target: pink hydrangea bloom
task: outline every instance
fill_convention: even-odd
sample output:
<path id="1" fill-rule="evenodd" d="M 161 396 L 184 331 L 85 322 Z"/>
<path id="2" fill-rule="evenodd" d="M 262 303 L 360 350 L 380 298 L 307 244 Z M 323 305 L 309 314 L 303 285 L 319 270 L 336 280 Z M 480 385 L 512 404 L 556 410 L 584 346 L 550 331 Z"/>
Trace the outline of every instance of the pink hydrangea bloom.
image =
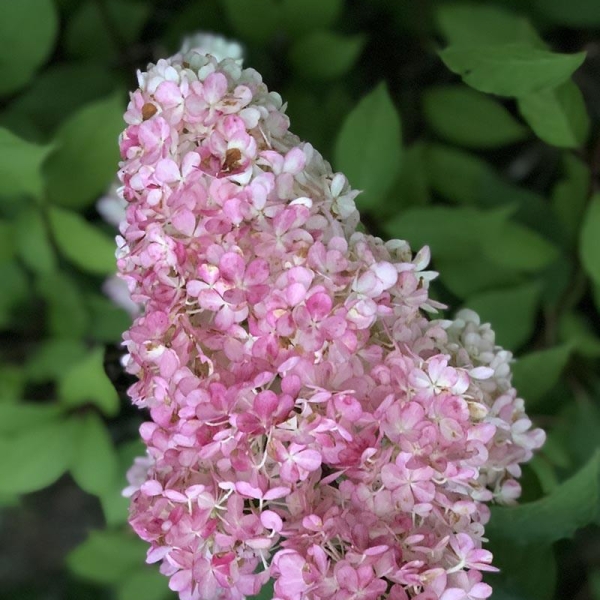
<path id="1" fill-rule="evenodd" d="M 132 94 L 121 139 L 123 194 L 129 205 L 119 240 L 118 266 L 134 300 L 145 307 L 125 336 L 128 371 L 140 378 L 129 391 L 135 404 L 149 409 L 151 420 L 140 427 L 149 457 L 137 463 L 131 477 L 131 526 L 149 545 L 148 562 L 157 562 L 183 600 L 239 600 L 257 593 L 272 577 L 277 600 L 454 600 L 488 598 L 492 590 L 481 581 L 481 571 L 493 570 L 491 553 L 482 548 L 489 501 L 515 502 L 520 465 L 545 441 L 542 430 L 534 430 L 510 381 L 510 354 L 495 345 L 493 332 L 468 310 L 451 322 L 430 318 L 440 305 L 428 297 L 428 284 L 436 274 L 425 270 L 430 256 L 426 248 L 414 255 L 405 241 L 383 241 L 360 231 L 354 192 L 313 147 L 291 134 L 280 95 L 269 91 L 256 71 L 192 51 L 160 61 L 139 75 L 139 89 Z"/>

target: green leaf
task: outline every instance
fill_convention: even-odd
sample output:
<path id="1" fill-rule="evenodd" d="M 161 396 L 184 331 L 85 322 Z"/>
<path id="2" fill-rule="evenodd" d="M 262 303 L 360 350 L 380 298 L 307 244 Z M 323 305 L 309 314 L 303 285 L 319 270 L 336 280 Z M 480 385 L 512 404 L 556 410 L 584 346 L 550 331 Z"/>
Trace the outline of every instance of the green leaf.
<path id="1" fill-rule="evenodd" d="M 563 0 L 533 0 L 533 4 L 544 17 L 557 24 L 580 28 L 595 28 L 600 26 L 600 4 L 595 0 L 570 0 L 568 3 Z"/>
<path id="2" fill-rule="evenodd" d="M 345 173 L 353 187 L 364 191 L 356 200 L 360 208 L 369 208 L 381 203 L 394 182 L 401 168 L 402 151 L 400 119 L 387 90 L 385 84 L 380 84 L 359 102 L 346 119 L 337 138 L 334 155 L 336 168 Z"/>
<path id="3" fill-rule="evenodd" d="M 0 223 L 0 263 L 9 262 L 15 257 L 15 243 L 12 225 L 7 221 L 2 220 Z"/>
<path id="4" fill-rule="evenodd" d="M 424 98 L 424 115 L 433 131 L 445 140 L 470 148 L 494 148 L 518 142 L 527 137 L 527 130 L 498 102 L 480 93 L 463 86 L 441 86 L 427 89 Z"/>
<path id="5" fill-rule="evenodd" d="M 364 48 L 366 40 L 365 35 L 344 36 L 336 33 L 324 31 L 315 31 L 294 43 L 290 50 L 289 60 L 293 69 L 300 76 L 321 81 L 329 81 L 345 75 L 353 66 Z"/>
<path id="6" fill-rule="evenodd" d="M 69 55 L 80 58 L 109 63 L 114 61 L 118 56 L 120 49 L 115 41 L 115 36 L 119 36 L 123 43 L 130 46 L 138 39 L 144 25 L 150 14 L 151 7 L 149 3 L 113 0 L 105 0 L 101 3 L 91 0 L 80 4 L 68 23 L 65 36 L 66 40 L 65 45 Z M 113 27 L 115 32 L 110 32 Z"/>
<path id="7" fill-rule="evenodd" d="M 80 419 L 77 426 L 80 436 L 73 462 L 71 466 L 71 474 L 80 488 L 89 493 L 99 496 L 114 489 L 118 471 L 118 459 L 113 443 L 104 423 L 96 413 L 90 412 Z"/>
<path id="8" fill-rule="evenodd" d="M 128 484 L 126 480 L 126 473 L 131 467 L 136 457 L 140 457 L 145 455 L 146 449 L 140 439 L 136 439 L 120 444 L 117 450 L 119 464 L 118 471 L 119 475 L 116 479 L 114 487 L 103 494 L 100 498 L 102 508 L 107 525 L 111 527 L 121 525 L 127 522 L 128 514 L 129 499 L 122 496 L 122 491 Z"/>
<path id="9" fill-rule="evenodd" d="M 70 553 L 67 558 L 67 566 L 74 575 L 100 584 L 107 585 L 118 583 L 136 571 L 144 564 L 146 545 L 131 533 L 115 531 L 92 531 L 86 541 Z"/>
<path id="10" fill-rule="evenodd" d="M 435 192 L 447 199 L 460 204 L 473 204 L 478 203 L 482 195 L 484 181 L 494 180 L 498 178 L 491 167 L 482 159 L 461 150 L 440 144 L 428 144 L 425 150 L 425 166 L 427 170 L 427 177 L 430 185 Z"/>
<path id="11" fill-rule="evenodd" d="M 281 5 L 273 0 L 254 0 L 250 3 L 246 0 L 222 0 L 227 16 L 236 33 L 244 40 L 258 44 L 265 44 L 278 29 L 281 22 Z"/>
<path id="12" fill-rule="evenodd" d="M 56 270 L 57 264 L 56 255 L 49 238 L 47 229 L 42 216 L 37 208 L 31 208 L 20 212 L 15 223 L 15 232 L 17 249 L 20 257 L 30 270 L 35 273 L 44 274 L 50 273 Z"/>
<path id="13" fill-rule="evenodd" d="M 119 160 L 118 136 L 124 126 L 123 119 L 123 103 L 121 94 L 117 94 L 85 106 L 68 119 L 59 129 L 56 136 L 56 148 L 45 163 L 44 170 L 47 180 L 48 199 L 55 204 L 70 208 L 84 208 L 90 206 L 108 187 L 115 178 Z"/>
<path id="14" fill-rule="evenodd" d="M 54 4 L 51 0 L 20 0 L 16 1 L 4 0 L 0 5 L 0 95 L 5 95 L 13 92 L 24 86 L 33 76 L 35 72 L 45 61 L 52 51 L 58 27 L 58 21 Z"/>
<path id="15" fill-rule="evenodd" d="M 523 283 L 523 277 L 515 271 L 502 268 L 486 259 L 481 251 L 476 251 L 472 254 L 459 258 L 453 257 L 447 258 L 443 255 L 434 257 L 435 267 L 441 273 L 441 281 L 447 289 L 460 298 L 465 299 L 481 292 L 506 287 L 513 287 Z"/>
<path id="16" fill-rule="evenodd" d="M 22 195 L 40 197 L 42 190 L 41 166 L 52 147 L 33 144 L 21 139 L 6 129 L 0 128 L 0 179 L 3 183 L 0 192 L 0 197 L 9 197 Z"/>
<path id="17" fill-rule="evenodd" d="M 14 327 L 13 319 L 13 315 L 16 309 L 29 298 L 30 294 L 29 286 L 27 278 L 23 270 L 15 261 L 0 264 L 0 281 L 2 281 L 2 293 L 0 293 L 0 329 L 6 329 Z"/>
<path id="18" fill-rule="evenodd" d="M 0 404 L 13 404 L 23 397 L 26 383 L 24 369 L 19 365 L 7 363 L 0 367 Z"/>
<path id="19" fill-rule="evenodd" d="M 93 350 L 65 372 L 59 380 L 59 397 L 62 403 L 70 407 L 75 407 L 90 403 L 94 403 L 106 416 L 115 416 L 119 410 L 119 397 L 112 383 L 106 374 L 104 368 L 104 349 L 100 347 Z"/>
<path id="20" fill-rule="evenodd" d="M 106 67 L 94 64 L 68 63 L 60 63 L 52 65 L 39 74 L 23 94 L 17 97 L 10 105 L 8 110 L 11 115 L 22 115 L 30 119 L 35 126 L 46 134 L 53 132 L 55 128 L 76 110 L 88 103 L 106 96 L 114 90 L 118 84 L 115 75 Z"/>
<path id="21" fill-rule="evenodd" d="M 529 407 L 535 406 L 555 386 L 559 379 L 572 351 L 572 347 L 568 344 L 538 351 L 521 356 L 513 365 L 513 383 L 520 396 L 524 398 Z"/>
<path id="22" fill-rule="evenodd" d="M 11 436 L 0 438 L 0 494 L 21 494 L 39 490 L 53 483 L 68 469 L 73 455 L 73 428 L 69 421 L 52 420 L 25 429 Z"/>
<path id="23" fill-rule="evenodd" d="M 382 209 L 386 209 L 390 208 L 395 214 L 401 209 L 425 205 L 430 202 L 430 196 L 427 178 L 426 159 L 427 155 L 426 151 L 426 147 L 423 143 L 417 142 L 405 150 L 401 164 L 401 168 L 399 177 L 390 194 L 391 198 Z"/>
<path id="24" fill-rule="evenodd" d="M 559 255 L 558 249 L 543 237 L 525 226 L 507 220 L 499 227 L 494 229 L 483 241 L 483 251 L 486 257 L 493 263 L 505 268 L 528 272 L 536 272 L 543 269 L 555 261 Z"/>
<path id="25" fill-rule="evenodd" d="M 573 312 L 569 312 L 564 314 L 559 322 L 559 339 L 563 342 L 572 346 L 575 352 L 583 356 L 594 358 L 600 357 L 600 339 L 593 333 L 594 329 L 593 325 L 584 315 Z"/>
<path id="26" fill-rule="evenodd" d="M 581 260 L 585 269 L 588 274 L 597 285 L 600 284 L 600 194 L 596 194 L 590 202 L 584 218 L 583 225 L 581 229 L 579 252 Z"/>
<path id="27" fill-rule="evenodd" d="M 479 45 L 498 44 L 518 42 L 527 43 L 538 45 L 543 44 L 537 33 L 528 20 L 499 6 L 478 4 L 474 2 L 452 2 L 438 7 L 436 13 L 438 27 L 449 44 Z"/>
<path id="28" fill-rule="evenodd" d="M 338 131 L 345 117 L 354 105 L 354 101 L 343 83 L 334 83 L 317 90 L 298 79 L 289 86 L 282 95 L 288 102 L 287 113 L 293 125 L 293 130 L 300 138 L 309 142 L 317 148 L 324 155 L 331 154 L 331 147 Z"/>
<path id="29" fill-rule="evenodd" d="M 491 573 L 486 576 L 486 580 L 493 588 L 492 600 L 553 600 L 556 585 L 557 571 L 553 549 L 551 545 L 522 545 L 515 543 L 511 540 L 492 538 L 487 548 L 492 551 L 494 557 L 493 564 L 500 569 L 500 573 Z"/>
<path id="30" fill-rule="evenodd" d="M 292 35 L 297 36 L 310 33 L 316 29 L 326 29 L 330 27 L 339 16 L 343 8 L 343 0 L 304 0 L 301 3 L 296 0 L 283 0 L 282 4 L 283 18 L 286 30 Z"/>
<path id="31" fill-rule="evenodd" d="M 145 600 L 162 600 L 166 598 L 173 598 L 174 594 L 168 590 L 168 579 L 156 570 L 148 567 L 127 575 L 117 588 L 117 600 L 138 600 L 142 598 Z"/>
<path id="32" fill-rule="evenodd" d="M 49 333 L 56 337 L 78 339 L 84 336 L 89 323 L 89 316 L 85 307 L 83 297 L 80 289 L 73 279 L 64 273 L 60 272 L 41 275 L 37 281 L 37 289 L 46 302 L 48 326 Z"/>
<path id="33" fill-rule="evenodd" d="M 49 210 L 49 217 L 53 235 L 58 248 L 67 259 L 82 270 L 93 274 L 102 275 L 110 274 L 116 272 L 115 242 L 108 236 L 76 212 L 53 207 Z"/>
<path id="34" fill-rule="evenodd" d="M 563 156 L 563 177 L 557 183 L 552 192 L 552 207 L 565 232 L 567 239 L 572 245 L 576 245 L 580 225 L 589 195 L 591 176 L 589 167 L 579 158 L 566 151 Z"/>
<path id="35" fill-rule="evenodd" d="M 98 295 L 90 295 L 88 298 L 88 305 L 91 315 L 91 326 L 89 334 L 91 338 L 99 342 L 120 344 L 123 332 L 130 327 L 132 319 L 124 310 L 118 307 L 108 299 Z"/>
<path id="36" fill-rule="evenodd" d="M 29 357 L 26 364 L 26 371 L 28 379 L 36 383 L 54 380 L 60 376 L 65 370 L 80 360 L 86 349 L 85 344 L 78 339 L 58 338 L 51 338 L 42 342 Z"/>
<path id="37" fill-rule="evenodd" d="M 518 98 L 518 105 L 521 114 L 531 127 L 538 137 L 549 144 L 560 147 L 575 148 L 582 146 L 588 137 L 590 126 L 590 121 L 582 93 L 576 84 L 571 81 L 567 81 L 558 87 L 534 92 Z"/>
<path id="38" fill-rule="evenodd" d="M 478 251 L 484 239 L 495 229 L 499 227 L 508 216 L 507 211 L 486 211 L 468 207 L 461 207 L 451 208 L 439 206 L 423 208 L 414 208 L 403 212 L 387 222 L 382 224 L 385 231 L 389 236 L 407 240 L 413 248 L 418 249 L 425 245 L 430 245 L 434 257 L 442 257 L 452 260 L 459 260 L 472 255 Z"/>
<path id="39" fill-rule="evenodd" d="M 547 544 L 566 538 L 572 537 L 577 530 L 589 524 L 597 522 L 600 515 L 600 452 L 596 452 L 594 456 L 573 476 L 561 484 L 549 495 L 539 500 L 514 507 L 492 507 L 492 517 L 487 527 L 490 533 L 499 538 L 508 538 L 518 543 Z"/>
<path id="40" fill-rule="evenodd" d="M 15 404 L 9 403 L 4 403 L 0 404 L 0 435 L 12 435 L 39 425 L 46 424 L 51 421 L 55 421 L 64 411 L 62 408 L 54 404 L 41 404 L 20 402 Z"/>
<path id="41" fill-rule="evenodd" d="M 496 333 L 496 339 L 499 344 L 511 350 L 517 349 L 529 339 L 534 330 L 536 314 L 540 299 L 540 287 L 538 282 L 524 284 L 515 288 L 487 291 L 476 295 L 467 300 L 466 306 L 474 310 L 481 316 L 482 322 L 490 322 Z"/>
<path id="42" fill-rule="evenodd" d="M 566 81 L 585 59 L 585 52 L 574 54 L 561 54 L 535 48 L 525 44 L 509 44 L 465 46 L 461 45 L 452 45 L 440 52 L 440 56 L 449 69 L 462 77 L 464 82 L 477 90 L 502 96 L 522 96 L 557 86 Z"/>

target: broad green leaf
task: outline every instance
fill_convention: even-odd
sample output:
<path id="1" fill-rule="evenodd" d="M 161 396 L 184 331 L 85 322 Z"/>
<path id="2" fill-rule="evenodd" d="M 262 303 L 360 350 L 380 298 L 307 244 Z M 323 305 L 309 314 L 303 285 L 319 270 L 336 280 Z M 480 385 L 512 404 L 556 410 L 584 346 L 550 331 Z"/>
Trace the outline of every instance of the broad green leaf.
<path id="1" fill-rule="evenodd" d="M 121 492 L 128 485 L 124 480 L 112 489 L 107 491 L 100 497 L 100 501 L 103 513 L 107 526 L 114 527 L 127 523 L 128 517 L 128 509 L 130 502 L 129 498 L 123 497 Z"/>
<path id="2" fill-rule="evenodd" d="M 14 313 L 18 307 L 27 300 L 30 295 L 28 280 L 23 270 L 15 260 L 0 264 L 0 281 L 2 281 L 2 293 L 0 293 L 0 329 L 8 329 L 14 326 L 12 318 Z"/>
<path id="3" fill-rule="evenodd" d="M 174 593 L 169 590 L 168 585 L 168 579 L 156 570 L 149 567 L 146 567 L 129 574 L 120 582 L 117 588 L 117 600 L 138 600 L 142 598 L 145 600 L 162 600 L 175 597 Z"/>
<path id="4" fill-rule="evenodd" d="M 0 404 L 14 404 L 24 397 L 24 391 L 26 383 L 24 369 L 19 365 L 7 363 L 0 366 Z"/>
<path id="5" fill-rule="evenodd" d="M 501 226 L 491 231 L 489 236 L 484 237 L 482 249 L 485 255 L 491 262 L 505 268 L 528 272 L 536 272 L 548 266 L 558 258 L 559 253 L 556 247 L 539 234 L 524 226 L 511 221 L 506 221 Z"/>
<path id="6" fill-rule="evenodd" d="M 68 210 L 52 207 L 49 211 L 49 217 L 54 239 L 61 253 L 72 263 L 82 270 L 93 274 L 104 275 L 114 273 L 116 269 L 115 244 L 113 240 L 99 229 L 90 223 L 78 213 Z"/>
<path id="7" fill-rule="evenodd" d="M 571 345 L 563 345 L 548 349 L 536 351 L 519 357 L 512 367 L 513 373 L 513 382 L 520 396 L 524 398 L 527 406 L 535 406 L 556 384 L 559 379 L 572 351 Z"/>
<path id="8" fill-rule="evenodd" d="M 473 2 L 452 2 L 438 7 L 436 13 L 438 27 L 449 44 L 486 45 L 519 42 L 535 45 L 543 44 L 535 30 L 526 18 L 498 6 L 481 4 Z"/>
<path id="9" fill-rule="evenodd" d="M 585 214 L 583 225 L 581 229 L 579 252 L 582 263 L 587 273 L 597 285 L 600 284 L 600 194 L 596 194 L 592 199 Z"/>
<path id="10" fill-rule="evenodd" d="M 460 258 L 453 257 L 447 258 L 443 255 L 434 257 L 435 268 L 440 272 L 442 282 L 446 288 L 459 298 L 465 299 L 481 292 L 506 287 L 514 287 L 524 282 L 522 274 L 513 270 L 505 269 L 489 261 L 480 250 Z"/>
<path id="11" fill-rule="evenodd" d="M 336 33 L 324 31 L 315 31 L 300 39 L 292 45 L 290 50 L 289 61 L 295 72 L 300 76 L 321 81 L 329 81 L 340 77 L 348 72 L 353 66 L 364 48 L 366 40 L 364 35 L 344 36 Z"/>
<path id="12" fill-rule="evenodd" d="M 571 81 L 567 81 L 558 87 L 534 92 L 518 98 L 518 105 L 521 114 L 539 138 L 551 145 L 568 148 L 577 148 L 584 144 L 589 134 L 590 122 L 583 96 L 577 85 Z"/>
<path id="13" fill-rule="evenodd" d="M 38 75 L 24 93 L 19 96 L 10 104 L 9 109 L 11 115 L 22 115 L 30 119 L 37 128 L 47 134 L 51 132 L 75 111 L 84 105 L 106 96 L 116 89 L 118 83 L 115 75 L 106 67 L 95 64 L 75 62 L 53 64 Z"/>
<path id="14" fill-rule="evenodd" d="M 421 143 L 415 143 L 411 147 L 406 149 L 403 155 L 399 177 L 396 183 L 392 188 L 389 194 L 390 198 L 388 203 L 382 208 L 386 209 L 390 208 L 395 213 L 401 209 L 416 206 L 422 206 L 429 203 L 430 199 L 427 177 L 426 162 L 427 154 L 425 145 Z"/>
<path id="15" fill-rule="evenodd" d="M 42 164 L 52 147 L 33 144 L 21 139 L 6 129 L 0 128 L 0 180 L 2 184 L 0 191 L 0 197 L 22 196 L 20 195 L 39 197 L 42 191 L 42 183 L 41 168 Z"/>
<path id="16" fill-rule="evenodd" d="M 45 61 L 52 51 L 58 27 L 58 21 L 54 4 L 52 0 L 3 0 L 0 4 L 0 95 L 5 95 L 13 92 L 24 86 L 33 76 L 35 72 Z M 0 164 L 5 161 L 0 158 Z"/>
<path id="17" fill-rule="evenodd" d="M 592 324 L 584 315 L 574 312 L 569 312 L 564 314 L 559 322 L 559 338 L 563 342 L 571 345 L 576 353 L 586 357 L 595 358 L 600 357 L 600 339 L 594 333 L 594 328 Z"/>
<path id="18" fill-rule="evenodd" d="M 79 438 L 71 468 L 71 474 L 80 488 L 89 493 L 99 496 L 114 491 L 118 470 L 118 460 L 115 448 L 106 427 L 96 412 L 89 412 L 77 421 Z"/>
<path id="19" fill-rule="evenodd" d="M 481 316 L 482 322 L 489 322 L 496 333 L 496 339 L 499 344 L 511 350 L 517 349 L 529 339 L 534 330 L 536 314 L 540 299 L 540 287 L 537 281 L 508 289 L 492 290 L 477 294 L 465 302 L 466 307 L 473 309 Z"/>
<path id="20" fill-rule="evenodd" d="M 463 86 L 441 86 L 428 89 L 424 97 L 424 115 L 433 131 L 445 140 L 470 148 L 496 148 L 523 140 L 528 134 L 526 128 L 519 124 L 504 106 L 490 97 Z"/>
<path id="21" fill-rule="evenodd" d="M 36 383 L 57 379 L 67 369 L 75 363 L 79 361 L 84 354 L 86 349 L 85 344 L 79 339 L 57 338 L 51 338 L 42 342 L 29 357 L 26 364 L 27 378 Z"/>
<path id="22" fill-rule="evenodd" d="M 547 544 L 522 545 L 509 540 L 492 538 L 485 548 L 492 551 L 494 558 L 493 563 L 501 572 L 487 574 L 485 579 L 493 588 L 492 600 L 553 600 L 556 585 L 557 573 L 556 562 L 552 546 Z"/>
<path id="23" fill-rule="evenodd" d="M 274 0 L 254 0 L 250 3 L 246 0 L 222 0 L 228 18 L 236 33 L 241 37 L 242 41 L 247 41 L 259 44 L 265 44 L 278 29 L 282 18 L 282 9 L 280 4 Z"/>
<path id="24" fill-rule="evenodd" d="M 356 198 L 359 207 L 368 209 L 382 203 L 400 171 L 402 158 L 401 125 L 399 116 L 390 97 L 385 84 L 381 84 L 363 98 L 347 117 L 337 138 L 334 152 L 336 169 L 342 171 L 348 178 L 352 187 L 364 191 Z"/>
<path id="25" fill-rule="evenodd" d="M 91 314 L 91 325 L 89 333 L 90 337 L 96 341 L 106 343 L 120 343 L 123 332 L 128 329 L 133 319 L 122 309 L 106 298 L 98 295 L 92 295 L 88 297 L 87 303 Z"/>
<path id="26" fill-rule="evenodd" d="M 573 476 L 557 487 L 553 493 L 539 500 L 514 507 L 492 507 L 492 518 L 487 527 L 490 533 L 499 538 L 507 538 L 519 543 L 548 544 L 561 539 L 572 537 L 577 530 L 587 525 L 597 522 L 600 515 L 600 452 L 596 452 L 594 456 Z"/>
<path id="27" fill-rule="evenodd" d="M 119 158 L 118 135 L 124 127 L 123 116 L 124 103 L 120 93 L 87 105 L 70 117 L 59 129 L 56 135 L 56 147 L 44 165 L 44 172 L 47 179 L 47 194 L 52 203 L 66 207 L 81 209 L 89 206 L 107 189 L 115 177 Z"/>
<path id="28" fill-rule="evenodd" d="M 74 448 L 74 430 L 69 421 L 51 420 L 25 429 L 15 434 L 0 438 L 0 494 L 21 494 L 39 490 L 53 483 L 67 470 L 71 462 Z"/>
<path id="29" fill-rule="evenodd" d="M 546 198 L 540 194 L 515 184 L 503 178 L 490 168 L 482 176 L 479 182 L 480 188 L 478 202 L 485 207 L 507 207 L 516 208 L 513 215 L 513 219 L 539 233 L 548 241 L 561 245 L 564 241 L 564 236 L 560 223 Z"/>
<path id="30" fill-rule="evenodd" d="M 87 354 L 77 363 L 65 371 L 59 380 L 59 398 L 64 405 L 71 407 L 76 407 L 91 403 L 96 405 L 106 416 L 115 416 L 119 410 L 119 397 L 112 383 L 106 374 L 104 368 L 104 349 L 99 347 Z"/>
<path id="31" fill-rule="evenodd" d="M 84 304 L 84 300 L 80 289 L 73 279 L 63 272 L 55 272 L 40 276 L 37 281 L 37 287 L 38 291 L 44 299 L 46 304 L 48 327 L 49 333 L 58 338 L 65 338 L 78 339 L 83 337 L 88 327 L 89 321 L 89 315 Z"/>
<path id="32" fill-rule="evenodd" d="M 569 3 L 564 0 L 533 0 L 534 5 L 545 18 L 557 24 L 579 28 L 595 28 L 600 26 L 600 4 L 595 0 L 569 0 Z"/>
<path id="33" fill-rule="evenodd" d="M 35 273 L 44 274 L 50 273 L 56 270 L 57 264 L 56 255 L 49 238 L 46 224 L 38 208 L 30 208 L 20 212 L 15 223 L 15 232 L 17 249 L 20 257 L 30 270 Z"/>
<path id="34" fill-rule="evenodd" d="M 484 182 L 498 178 L 491 167 L 482 159 L 471 154 L 458 149 L 440 144 L 428 144 L 425 151 L 425 166 L 429 183 L 432 189 L 444 198 L 460 204 L 473 204 L 478 203 L 482 195 Z"/>
<path id="35" fill-rule="evenodd" d="M 51 421 L 55 421 L 64 411 L 62 408 L 55 404 L 43 403 L 21 402 L 16 404 L 8 403 L 4 403 L 0 404 L 0 436 L 9 435 L 13 435 L 39 425 L 46 424 Z"/>
<path id="36" fill-rule="evenodd" d="M 554 491 L 559 485 L 559 480 L 554 465 L 543 454 L 536 454 L 528 464 L 528 468 L 534 472 L 539 482 L 543 494 L 547 495 Z"/>
<path id="37" fill-rule="evenodd" d="M 307 86 L 300 80 L 296 80 L 286 90 L 283 96 L 288 102 L 287 114 L 289 115 L 294 133 L 302 139 L 312 143 L 324 156 L 332 153 L 333 141 L 345 117 L 354 106 L 354 101 L 342 81 L 317 89 L 312 86 Z"/>
<path id="38" fill-rule="evenodd" d="M 110 527 L 121 525 L 127 522 L 128 513 L 129 499 L 122 496 L 122 491 L 128 484 L 126 477 L 127 471 L 131 468 L 135 458 L 146 455 L 146 449 L 140 439 L 135 439 L 128 442 L 123 443 L 117 448 L 119 465 L 118 470 L 119 475 L 116 479 L 114 488 L 104 493 L 100 498 L 102 508 L 107 525 Z"/>
<path id="39" fill-rule="evenodd" d="M 80 4 L 79 8 L 75 11 L 68 23 L 65 36 L 65 46 L 69 55 L 93 61 L 108 62 L 114 61 L 125 48 L 119 48 L 116 36 L 126 45 L 131 46 L 138 38 L 144 25 L 150 14 L 150 4 L 142 1 L 137 2 L 113 0 L 105 0 L 101 3 L 92 0 L 88 0 Z M 113 27 L 115 32 L 110 32 Z"/>
<path id="40" fill-rule="evenodd" d="M 563 156 L 563 177 L 557 183 L 552 192 L 552 207 L 565 232 L 566 237 L 572 245 L 576 245 L 579 228 L 590 192 L 591 176 L 590 170 L 587 164 L 570 152 L 565 152 Z"/>
<path id="41" fill-rule="evenodd" d="M 479 250 L 483 240 L 506 219 L 509 214 L 501 211 L 485 211 L 469 207 L 461 207 L 451 208 L 439 206 L 423 208 L 414 208 L 403 212 L 396 217 L 383 224 L 384 231 L 391 237 L 406 239 L 414 249 L 418 249 L 425 245 L 430 245 L 433 255 L 453 260 L 466 258 Z"/>
<path id="42" fill-rule="evenodd" d="M 339 16 L 343 8 L 343 0 L 303 0 L 301 3 L 296 0 L 283 0 L 282 5 L 282 13 L 285 29 L 291 34 L 295 36 L 306 34 L 318 29 L 326 29 L 332 25 Z"/>
<path id="43" fill-rule="evenodd" d="M 13 228 L 10 222 L 5 220 L 0 220 L 0 263 L 9 262 L 14 258 L 15 252 L 15 243 L 13 231 Z"/>
<path id="44" fill-rule="evenodd" d="M 535 48 L 526 44 L 512 43 L 514 44 L 482 45 L 452 45 L 440 52 L 440 56 L 449 69 L 462 77 L 464 82 L 477 90 L 502 96 L 512 96 L 519 97 L 546 89 L 555 87 L 566 81 L 585 59 L 585 52 L 574 54 L 561 54 Z"/>
<path id="45" fill-rule="evenodd" d="M 75 576 L 105 585 L 114 584 L 124 580 L 129 575 L 139 570 L 145 561 L 146 544 L 129 532 L 111 531 L 92 531 L 86 541 L 69 554 L 66 561 L 69 569 Z"/>

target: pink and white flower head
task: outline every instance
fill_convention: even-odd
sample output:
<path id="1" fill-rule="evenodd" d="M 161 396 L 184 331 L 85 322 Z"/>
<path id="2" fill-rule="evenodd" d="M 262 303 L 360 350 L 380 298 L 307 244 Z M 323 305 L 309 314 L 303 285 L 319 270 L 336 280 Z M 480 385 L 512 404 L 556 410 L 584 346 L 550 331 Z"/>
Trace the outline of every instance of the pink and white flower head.
<path id="1" fill-rule="evenodd" d="M 149 409 L 151 420 L 140 427 L 149 458 L 132 472 L 130 524 L 149 545 L 148 562 L 157 562 L 183 600 L 242 599 L 256 594 L 273 578 L 275 600 L 428 600 L 490 597 L 491 589 L 480 580 L 482 571 L 493 570 L 491 553 L 482 548 L 490 501 L 512 502 L 518 495 L 519 466 L 545 441 L 543 432 L 532 427 L 510 382 L 509 354 L 495 345 L 492 331 L 468 311 L 453 323 L 429 318 L 440 305 L 428 297 L 428 249 L 413 255 L 406 241 L 384 241 L 357 230 L 356 194 L 311 145 L 291 134 L 280 95 L 268 90 L 256 71 L 191 50 L 158 63 L 139 75 L 139 89 L 132 94 L 120 143 L 122 158 L 120 176 L 128 205 L 119 240 L 118 268 L 134 299 L 145 307 L 125 336 L 128 371 L 140 378 L 129 390 L 135 404 Z"/>

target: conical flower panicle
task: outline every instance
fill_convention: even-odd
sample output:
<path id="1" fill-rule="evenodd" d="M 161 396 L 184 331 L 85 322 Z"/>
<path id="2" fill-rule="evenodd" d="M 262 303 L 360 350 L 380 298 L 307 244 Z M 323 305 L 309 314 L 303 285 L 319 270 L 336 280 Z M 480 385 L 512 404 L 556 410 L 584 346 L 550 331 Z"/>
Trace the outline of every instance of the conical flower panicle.
<path id="1" fill-rule="evenodd" d="M 481 571 L 492 570 L 490 552 L 481 548 L 490 501 L 513 502 L 519 494 L 519 467 L 544 440 L 543 432 L 532 427 L 510 382 L 510 354 L 495 345 L 493 332 L 468 310 L 453 322 L 429 319 L 439 305 L 428 297 L 428 248 L 414 255 L 405 241 L 386 242 L 356 230 L 359 220 L 349 183 L 311 146 L 290 133 L 281 96 L 268 90 L 257 72 L 229 59 L 220 61 L 192 50 L 158 62 L 139 76 L 139 89 L 132 94 L 120 143 L 122 194 L 129 204 L 119 240 L 118 268 L 134 299 L 145 307 L 125 336 L 128 371 L 140 379 L 129 389 L 133 402 L 150 410 L 151 420 L 140 427 L 149 457 L 137 462 L 131 473 L 131 526 L 149 545 L 148 562 L 157 562 L 183 600 L 241 599 L 257 594 L 268 579 L 275 579 L 275 598 L 283 600 L 376 600 L 487 598 L 492 589 L 481 581 Z"/>

